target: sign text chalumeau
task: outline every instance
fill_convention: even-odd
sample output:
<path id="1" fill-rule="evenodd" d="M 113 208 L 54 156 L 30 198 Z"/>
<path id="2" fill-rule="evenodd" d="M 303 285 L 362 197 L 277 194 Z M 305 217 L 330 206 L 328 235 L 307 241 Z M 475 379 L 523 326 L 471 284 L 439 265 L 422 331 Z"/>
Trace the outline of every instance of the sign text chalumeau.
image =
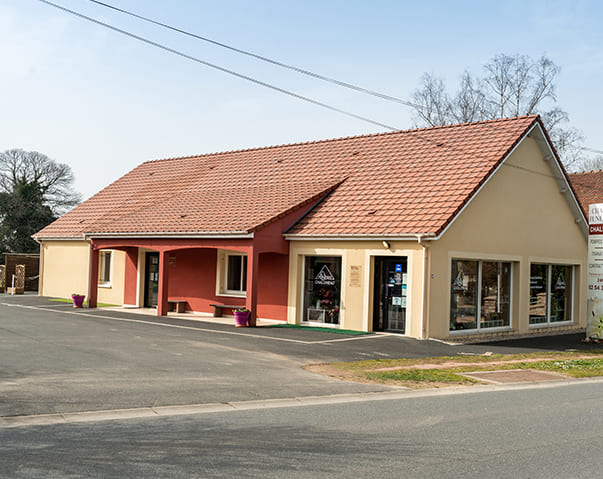
<path id="1" fill-rule="evenodd" d="M 603 340 L 603 204 L 591 204 L 589 207 L 589 229 L 588 252 L 588 266 L 587 327 L 587 338 L 594 340 Z"/>

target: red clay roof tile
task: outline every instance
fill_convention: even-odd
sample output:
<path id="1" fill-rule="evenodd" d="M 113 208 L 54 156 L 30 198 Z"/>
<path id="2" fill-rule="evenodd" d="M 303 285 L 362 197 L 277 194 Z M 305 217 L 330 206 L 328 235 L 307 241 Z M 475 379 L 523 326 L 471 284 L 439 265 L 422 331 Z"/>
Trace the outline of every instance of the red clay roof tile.
<path id="1" fill-rule="evenodd" d="M 446 226 L 529 129 L 539 120 L 535 115 L 517 118 L 379 134 L 151 161 L 142 164 L 38 233 L 37 238 L 102 234 L 225 234 L 253 232 L 273 220 L 329 193 L 327 197 L 287 233 L 300 236 L 385 234 L 392 235 L 438 233 Z"/>
<path id="2" fill-rule="evenodd" d="M 603 171 L 591 171 L 589 172 L 572 173 L 568 174 L 568 178 L 573 188 L 579 203 L 587 219 L 589 215 L 588 209 L 590 204 L 603 203 Z"/>

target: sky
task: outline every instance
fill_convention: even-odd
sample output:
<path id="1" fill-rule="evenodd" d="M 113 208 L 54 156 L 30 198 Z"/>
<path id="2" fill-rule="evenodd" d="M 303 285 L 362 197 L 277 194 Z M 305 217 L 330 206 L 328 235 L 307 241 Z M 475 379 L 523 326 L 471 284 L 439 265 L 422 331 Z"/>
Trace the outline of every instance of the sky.
<path id="1" fill-rule="evenodd" d="M 15 148 L 39 151 L 59 162 L 69 164 L 75 175 L 75 189 L 87 198 L 147 160 L 373 133 L 388 130 L 302 101 L 161 50 L 59 10 L 36 0 L 0 0 L 0 151 Z M 393 0 L 103 0 L 115 6 L 227 44 L 331 77 L 410 101 L 425 72 L 443 78 L 453 91 L 464 70 L 480 75 L 484 64 L 498 54 L 521 54 L 536 58 L 545 55 L 562 68 L 556 82 L 557 104 L 569 113 L 571 125 L 581 131 L 589 148 L 603 150 L 600 117 L 603 106 L 603 1 L 436 1 L 424 2 Z M 416 120 L 410 107 L 368 96 L 286 70 L 136 20 L 86 0 L 52 0 L 58 4 L 216 65 L 400 129 L 414 128 Z"/>

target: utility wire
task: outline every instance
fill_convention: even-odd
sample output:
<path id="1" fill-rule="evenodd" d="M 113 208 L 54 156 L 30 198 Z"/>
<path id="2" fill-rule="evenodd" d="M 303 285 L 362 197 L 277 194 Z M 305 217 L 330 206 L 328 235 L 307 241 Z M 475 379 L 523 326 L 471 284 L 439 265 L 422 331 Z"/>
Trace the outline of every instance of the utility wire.
<path id="1" fill-rule="evenodd" d="M 395 102 L 416 109 L 420 107 L 408 101 L 372 90 L 319 74 L 291 65 L 283 63 L 273 59 L 220 42 L 199 35 L 161 22 L 115 6 L 96 0 L 88 0 L 91 2 L 119 12 L 182 34 L 244 55 L 284 68 L 327 82 L 386 100 Z"/>
<path id="2" fill-rule="evenodd" d="M 135 34 L 100 21 L 47 0 L 39 0 L 40 2 L 130 37 L 155 47 L 245 80 L 327 109 L 389 130 L 396 131 L 401 129 L 337 108 L 322 102 L 298 94 L 205 61 Z M 200 36 L 113 6 L 97 0 L 89 0 L 89 1 L 140 19 L 216 45 L 280 66 L 352 89 L 406 105 L 415 108 L 419 108 L 415 104 L 393 97 L 324 76 L 292 66 L 285 64 Z M 596 153 L 603 154 L 603 151 L 585 147 L 577 147 L 580 149 Z M 433 142 L 417 135 L 422 140 L 428 143 Z M 549 176 L 558 179 L 556 176 Z"/>
<path id="3" fill-rule="evenodd" d="M 318 79 L 338 85 L 353 90 L 407 106 L 419 110 L 420 105 L 392 96 L 319 74 L 291 65 L 248 51 L 202 36 L 144 16 L 115 6 L 98 0 L 89 0 L 90 2 L 139 19 L 144 21 L 182 34 L 238 53 L 249 56 L 268 63 L 284 68 Z M 603 151 L 586 147 L 578 147 L 578 149 L 595 153 L 603 154 Z"/>
<path id="4" fill-rule="evenodd" d="M 359 120 L 364 121 L 388 130 L 397 131 L 401 129 L 356 114 L 313 99 L 256 79 L 251 77 L 222 67 L 151 40 L 116 27 L 49 1 L 47 0 L 39 0 L 40 2 L 114 31 L 168 52 L 209 67 L 248 81 L 301 100 Z"/>

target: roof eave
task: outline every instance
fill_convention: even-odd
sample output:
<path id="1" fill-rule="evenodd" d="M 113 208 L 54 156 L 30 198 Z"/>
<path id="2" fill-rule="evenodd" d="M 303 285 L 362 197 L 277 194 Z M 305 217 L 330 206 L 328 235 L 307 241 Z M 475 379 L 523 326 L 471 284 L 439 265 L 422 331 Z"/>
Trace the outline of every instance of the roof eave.
<path id="1" fill-rule="evenodd" d="M 567 176 L 567 173 L 562 163 L 558 154 L 553 146 L 549 136 L 539 120 L 537 124 L 539 128 L 533 127 L 529 134 L 536 140 L 544 154 L 544 159 L 550 166 L 553 171 L 553 175 L 559 187 L 560 192 L 564 195 L 575 219 L 583 234 L 586 240 L 588 237 L 588 220 L 578 200 L 574 189 Z"/>
<path id="2" fill-rule="evenodd" d="M 254 233 L 250 233 L 246 231 L 235 231 L 231 232 L 185 232 L 181 233 L 175 232 L 134 232 L 118 233 L 114 232 L 110 233 L 88 233 L 85 235 L 85 239 L 92 239 L 96 238 L 111 239 L 124 238 L 122 239 L 145 238 L 160 238 L 177 239 L 181 238 L 192 239 L 251 239 L 254 237 Z"/>
<path id="3" fill-rule="evenodd" d="M 41 241 L 58 241 L 62 240 L 66 241 L 81 240 L 86 240 L 85 235 L 83 234 L 76 235 L 32 235 L 32 239 L 38 242 Z"/>
<path id="4" fill-rule="evenodd" d="M 283 235 L 286 240 L 316 241 L 323 240 L 331 241 L 344 240 L 354 241 L 371 240 L 402 241 L 407 241 L 411 240 L 416 241 L 419 236 L 423 240 L 433 240 L 438 239 L 434 232 L 426 233 L 418 233 L 379 234 L 285 234 Z"/>

